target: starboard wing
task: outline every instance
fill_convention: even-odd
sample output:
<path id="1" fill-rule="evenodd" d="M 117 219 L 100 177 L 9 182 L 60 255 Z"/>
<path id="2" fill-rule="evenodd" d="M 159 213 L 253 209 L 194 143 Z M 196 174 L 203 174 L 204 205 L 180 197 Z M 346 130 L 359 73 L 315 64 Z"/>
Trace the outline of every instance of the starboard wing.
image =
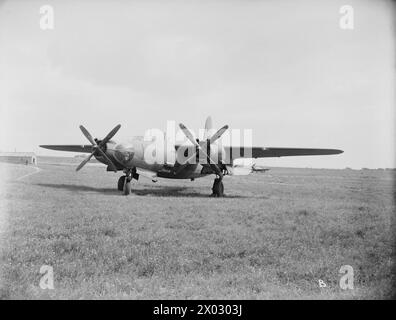
<path id="1" fill-rule="evenodd" d="M 271 147 L 267 148 L 261 147 L 225 147 L 225 151 L 227 155 L 227 157 L 233 160 L 239 158 L 255 158 L 274 157 L 297 156 L 303 156 L 326 155 L 330 155 L 343 153 L 343 150 L 333 149 L 307 148 L 279 148 Z"/>

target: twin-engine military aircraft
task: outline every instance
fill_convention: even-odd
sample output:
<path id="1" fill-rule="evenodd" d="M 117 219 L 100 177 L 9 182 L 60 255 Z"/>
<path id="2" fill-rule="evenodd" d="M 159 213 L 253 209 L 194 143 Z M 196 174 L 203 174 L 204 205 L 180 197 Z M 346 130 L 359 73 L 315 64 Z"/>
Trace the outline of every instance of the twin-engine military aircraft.
<path id="1" fill-rule="evenodd" d="M 153 147 L 153 141 L 148 141 L 141 136 L 135 137 L 128 141 L 119 143 L 111 140 L 122 126 L 118 124 L 104 139 L 100 140 L 93 137 L 81 124 L 80 129 L 92 145 L 40 145 L 40 147 L 54 150 L 87 153 L 91 154 L 76 168 L 77 172 L 94 157 L 99 161 L 107 165 L 107 171 L 123 171 L 124 175 L 118 179 L 118 189 L 126 195 L 131 193 L 131 181 L 134 179 L 138 180 L 140 175 L 148 177 L 156 183 L 157 178 L 180 179 L 193 179 L 215 174 L 212 190 L 212 196 L 220 197 L 224 196 L 223 176 L 228 175 L 246 175 L 252 172 L 251 167 L 245 170 L 237 165 L 233 166 L 234 160 L 242 158 L 252 158 L 323 155 L 341 154 L 343 150 L 331 149 L 293 148 L 278 148 L 221 146 L 219 139 L 228 128 L 228 124 L 216 131 L 213 128 L 211 116 L 206 119 L 203 141 L 199 141 L 185 125 L 179 124 L 180 128 L 191 144 L 175 144 L 167 149 L 172 154 L 164 156 L 164 161 L 153 161 L 152 154 L 164 152 L 155 150 L 147 150 Z"/>

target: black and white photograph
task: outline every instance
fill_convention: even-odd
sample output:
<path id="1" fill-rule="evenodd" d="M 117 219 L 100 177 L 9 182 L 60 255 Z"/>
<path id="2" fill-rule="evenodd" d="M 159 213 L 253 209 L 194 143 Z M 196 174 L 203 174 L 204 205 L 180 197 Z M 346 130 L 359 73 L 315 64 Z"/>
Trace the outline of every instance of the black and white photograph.
<path id="1" fill-rule="evenodd" d="M 241 317 L 249 313 L 242 301 L 256 300 L 388 300 L 396 298 L 395 266 L 395 194 L 396 2 L 388 0 L 145 0 L 116 1 L 0 0 L 0 300 L 153 300 L 147 314 L 156 317 L 187 318 L 197 316 Z M 185 302 L 204 301 L 188 307 Z"/>

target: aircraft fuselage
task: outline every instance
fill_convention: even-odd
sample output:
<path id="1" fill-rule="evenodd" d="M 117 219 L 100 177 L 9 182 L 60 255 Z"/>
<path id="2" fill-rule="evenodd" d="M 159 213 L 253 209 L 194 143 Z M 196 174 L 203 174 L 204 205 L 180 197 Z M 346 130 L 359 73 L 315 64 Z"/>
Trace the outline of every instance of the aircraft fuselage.
<path id="1" fill-rule="evenodd" d="M 198 163 L 186 166 L 180 171 L 177 170 L 177 165 L 174 160 L 176 157 L 176 146 L 169 146 L 169 150 L 165 150 L 164 148 L 156 148 L 152 141 L 145 141 L 141 136 L 135 137 L 125 142 L 117 143 L 113 141 L 109 141 L 106 145 L 105 153 L 112 160 L 118 170 L 123 170 L 126 168 L 138 168 L 152 172 L 155 172 L 158 177 L 174 179 L 193 179 L 206 176 L 213 172 L 205 172 L 205 167 Z M 94 154 L 95 158 L 102 163 L 107 164 L 106 159 L 99 154 Z M 187 148 L 191 149 L 192 153 L 194 150 L 194 146 L 188 146 Z M 163 154 L 158 154 L 160 152 Z"/>

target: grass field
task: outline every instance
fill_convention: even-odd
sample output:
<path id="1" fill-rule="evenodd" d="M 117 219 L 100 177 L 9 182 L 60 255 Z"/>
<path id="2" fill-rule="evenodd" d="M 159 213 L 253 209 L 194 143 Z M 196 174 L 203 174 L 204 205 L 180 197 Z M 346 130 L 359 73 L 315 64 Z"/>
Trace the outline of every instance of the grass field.
<path id="1" fill-rule="evenodd" d="M 40 172 L 18 179 L 32 171 L 34 167 L 0 164 L 3 179 L 0 197 L 1 223 L 0 298 L 5 299 L 40 299 L 44 298 L 73 299 L 178 299 L 351 299 L 388 298 L 391 291 L 392 243 L 391 216 L 394 212 L 393 182 L 395 171 L 371 170 L 329 170 L 272 168 L 269 172 L 242 177 L 225 177 L 226 198 L 210 198 L 212 177 L 193 181 L 160 180 L 157 184 L 143 178 L 134 183 L 133 194 L 126 197 L 115 189 L 119 174 L 106 172 L 101 166 L 88 166 L 76 174 L 74 163 L 79 160 L 41 158 L 39 162 Z M 342 265 L 351 265 L 354 270 L 354 290 L 342 290 L 339 286 L 340 275 L 339 270 Z M 54 290 L 44 290 L 39 287 L 41 265 L 51 265 L 54 271 Z M 328 287 L 320 288 L 318 284 L 320 278 Z"/>

